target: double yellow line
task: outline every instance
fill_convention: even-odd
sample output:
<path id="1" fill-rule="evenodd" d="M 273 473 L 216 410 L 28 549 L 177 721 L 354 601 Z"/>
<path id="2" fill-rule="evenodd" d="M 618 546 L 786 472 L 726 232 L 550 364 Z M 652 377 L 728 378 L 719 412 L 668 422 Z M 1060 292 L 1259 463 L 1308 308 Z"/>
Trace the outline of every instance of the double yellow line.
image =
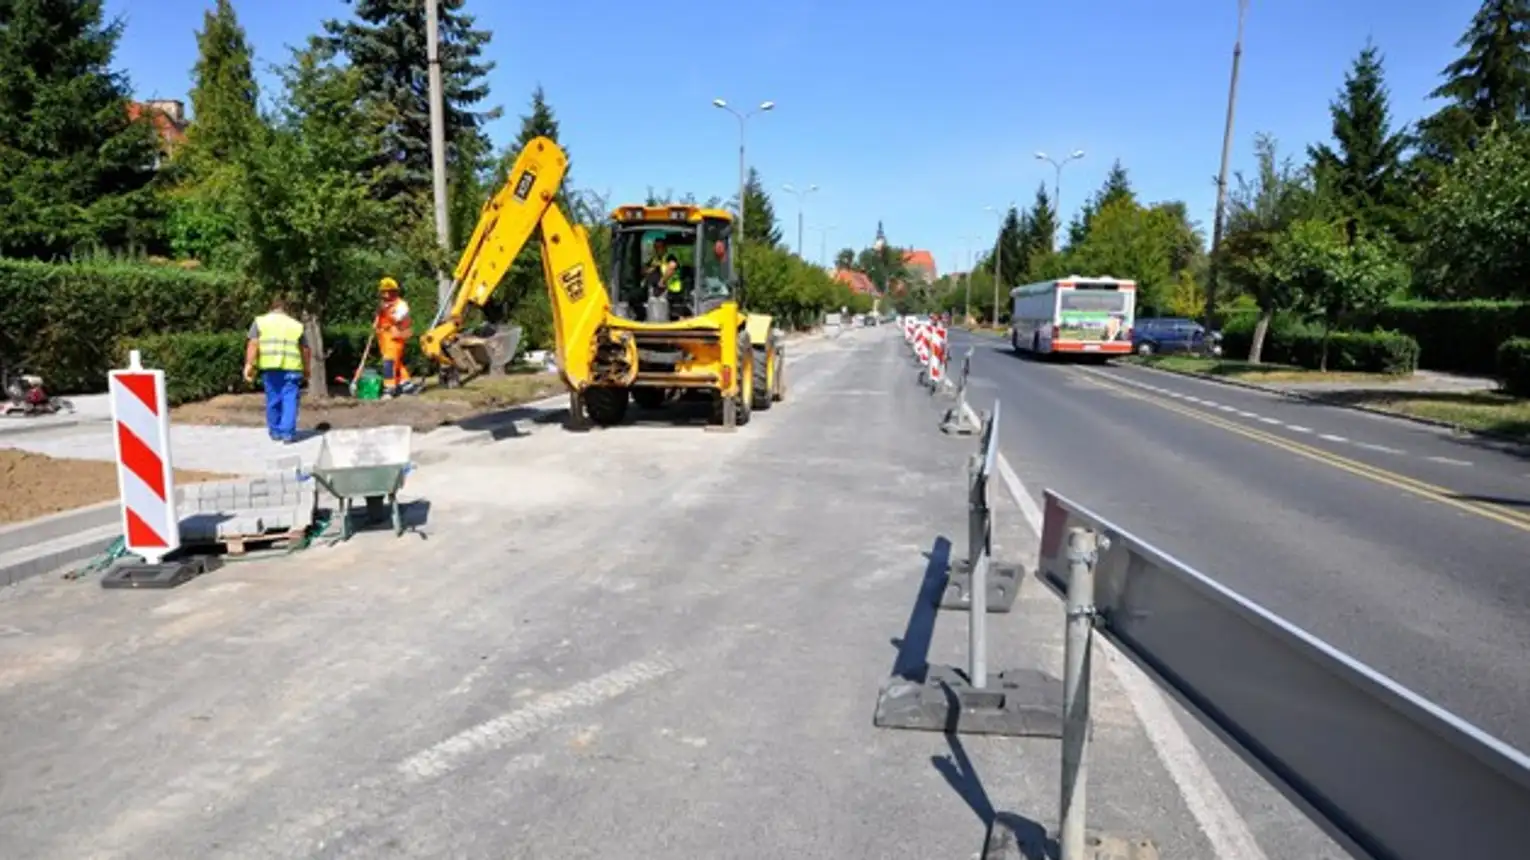
<path id="1" fill-rule="evenodd" d="M 1313 460 L 1354 475 L 1530 533 L 1530 513 L 1500 504 L 1461 499 L 1457 492 L 1335 454 L 1325 450 L 1215 416 L 1209 413 L 1152 397 L 1115 382 L 1106 380 L 1103 375 L 1092 371 L 1077 371 L 1092 383 L 1125 396 L 1145 401 L 1161 408 L 1270 446 Z"/>

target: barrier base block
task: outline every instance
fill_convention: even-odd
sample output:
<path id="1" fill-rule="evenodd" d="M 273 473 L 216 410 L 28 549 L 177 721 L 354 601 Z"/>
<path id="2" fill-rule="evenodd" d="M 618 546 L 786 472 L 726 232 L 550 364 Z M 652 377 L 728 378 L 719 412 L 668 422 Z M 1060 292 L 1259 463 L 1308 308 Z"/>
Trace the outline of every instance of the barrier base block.
<path id="1" fill-rule="evenodd" d="M 874 722 L 880 728 L 902 729 L 992 735 L 1062 738 L 1062 681 L 1038 670 L 1008 670 L 991 674 L 984 689 L 975 689 L 960 668 L 941 665 L 928 665 L 922 681 L 894 675 L 885 683 L 879 695 Z"/>
<path id="2" fill-rule="evenodd" d="M 1016 599 L 1022 578 L 1020 568 L 1012 565 L 991 564 L 986 577 L 987 613 L 992 614 L 1010 612 Z M 938 608 L 966 611 L 971 607 L 971 565 L 966 559 L 960 559 L 952 562 L 948 570 L 946 586 L 940 597 Z"/>
<path id="3" fill-rule="evenodd" d="M 958 406 L 947 411 L 942 420 L 939 430 L 948 435 L 970 436 L 978 433 L 981 427 L 969 419 L 965 411 Z"/>
<path id="4" fill-rule="evenodd" d="M 100 580 L 102 588 L 132 589 L 136 588 L 155 589 L 173 588 L 202 574 L 216 569 L 222 565 L 216 558 L 207 556 L 195 556 L 190 558 L 153 564 L 141 562 L 118 562 Z"/>

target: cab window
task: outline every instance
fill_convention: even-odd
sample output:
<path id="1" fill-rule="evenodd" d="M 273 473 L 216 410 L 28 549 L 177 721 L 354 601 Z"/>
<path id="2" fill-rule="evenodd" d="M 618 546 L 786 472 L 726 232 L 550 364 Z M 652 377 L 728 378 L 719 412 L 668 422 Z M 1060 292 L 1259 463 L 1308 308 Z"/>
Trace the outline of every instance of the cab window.
<path id="1" fill-rule="evenodd" d="M 731 222 L 721 219 L 704 219 L 700 244 L 699 291 L 701 298 L 715 298 L 727 296 L 731 292 L 732 270 Z"/>

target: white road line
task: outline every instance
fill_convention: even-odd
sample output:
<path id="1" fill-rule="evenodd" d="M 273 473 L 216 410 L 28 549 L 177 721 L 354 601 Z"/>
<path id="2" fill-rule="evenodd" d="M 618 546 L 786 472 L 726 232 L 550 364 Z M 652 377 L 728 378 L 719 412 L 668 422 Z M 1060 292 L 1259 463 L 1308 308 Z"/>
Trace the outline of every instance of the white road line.
<path id="1" fill-rule="evenodd" d="M 407 781 L 418 781 L 433 778 L 453 771 L 471 756 L 505 747 L 551 726 L 554 720 L 568 711 L 595 706 L 675 671 L 678 667 L 667 659 L 634 662 L 608 673 L 557 692 L 544 694 L 528 705 L 472 727 L 409 757 L 397 767 Z"/>
<path id="2" fill-rule="evenodd" d="M 1378 452 L 1401 455 L 1406 453 L 1405 451 L 1387 446 L 1371 443 L 1355 442 L 1354 444 L 1359 447 Z"/>
<path id="3" fill-rule="evenodd" d="M 1287 425 L 1290 430 L 1300 433 L 1313 433 L 1312 429 L 1304 426 L 1296 425 Z"/>
<path id="4" fill-rule="evenodd" d="M 1173 780 L 1217 857 L 1223 860 L 1267 860 L 1249 829 L 1175 717 L 1154 681 L 1103 636 L 1096 640 L 1105 655 L 1107 666 L 1126 692 L 1136 715 L 1161 762 Z M 999 473 L 1030 527 L 1038 537 L 1042 532 L 1042 513 L 1001 452 L 997 458 Z"/>
<path id="5" fill-rule="evenodd" d="M 1235 413 L 1239 416 L 1245 418 L 1256 418 L 1260 417 L 1254 413 L 1242 410 L 1239 410 Z"/>
<path id="6" fill-rule="evenodd" d="M 1473 464 L 1469 461 L 1461 460 L 1447 457 L 1437 456 L 1430 456 L 1427 459 L 1433 462 L 1451 465 L 1469 466 Z"/>
<path id="7" fill-rule="evenodd" d="M 1232 413 L 1238 412 L 1237 408 L 1231 405 L 1221 404 L 1217 408 L 1222 411 Z"/>
<path id="8" fill-rule="evenodd" d="M 1259 420 L 1264 423 L 1277 426 L 1284 423 L 1277 419 L 1260 415 Z"/>
<path id="9" fill-rule="evenodd" d="M 1318 438 L 1328 441 L 1340 443 L 1350 441 L 1345 437 L 1333 434 L 1320 434 Z"/>

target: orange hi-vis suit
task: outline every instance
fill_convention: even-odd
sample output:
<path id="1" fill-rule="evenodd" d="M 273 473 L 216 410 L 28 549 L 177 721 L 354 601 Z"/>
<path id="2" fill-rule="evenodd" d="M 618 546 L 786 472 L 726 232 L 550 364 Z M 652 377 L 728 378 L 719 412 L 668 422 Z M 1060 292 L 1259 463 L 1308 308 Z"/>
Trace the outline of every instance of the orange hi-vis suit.
<path id="1" fill-rule="evenodd" d="M 384 297 L 374 321 L 374 330 L 380 355 L 383 360 L 383 374 L 385 387 L 396 390 L 408 383 L 411 378 L 405 365 L 404 354 L 407 342 L 412 333 L 412 324 L 408 305 L 398 293 L 398 284 L 391 278 L 384 278 L 380 283 L 380 290 Z"/>

